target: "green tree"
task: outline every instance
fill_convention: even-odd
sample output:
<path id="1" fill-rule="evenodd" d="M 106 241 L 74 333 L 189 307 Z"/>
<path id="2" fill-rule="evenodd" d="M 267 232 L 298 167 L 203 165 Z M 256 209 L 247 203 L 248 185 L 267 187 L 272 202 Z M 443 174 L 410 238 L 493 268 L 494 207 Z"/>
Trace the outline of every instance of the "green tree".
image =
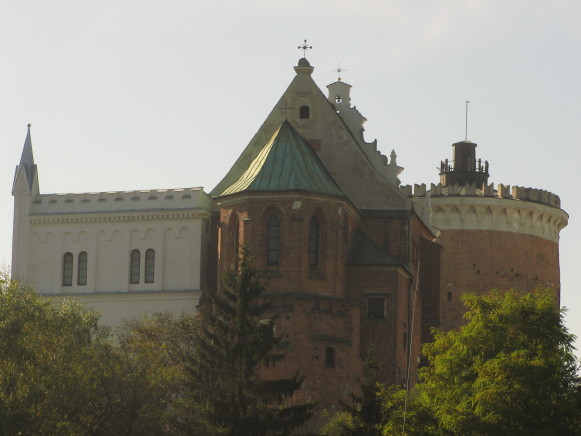
<path id="1" fill-rule="evenodd" d="M 421 391 L 429 401 L 429 406 L 438 420 L 443 434 L 472 435 L 581 435 L 580 381 L 577 373 L 578 367 L 573 352 L 573 335 L 569 334 L 563 323 L 563 312 L 558 309 L 550 290 L 538 289 L 527 294 L 515 290 L 503 291 L 495 290 L 484 296 L 467 294 L 462 298 L 468 310 L 465 316 L 469 323 L 457 331 L 436 332 L 434 342 L 424 346 L 423 350 L 431 363 L 421 370 Z"/>
<path id="2" fill-rule="evenodd" d="M 310 418 L 314 404 L 300 404 L 293 401 L 293 394 L 301 387 L 302 377 L 297 374 L 288 378 L 267 380 L 260 377 L 260 369 L 274 364 L 284 358 L 284 354 L 276 349 L 282 338 L 275 334 L 276 316 L 267 315 L 270 305 L 261 298 L 265 291 L 258 271 L 253 267 L 247 250 L 243 249 L 237 270 L 227 272 L 223 278 L 223 285 L 221 291 L 208 291 L 209 302 L 200 308 L 195 328 L 196 342 L 195 351 L 186 364 L 187 383 L 184 388 L 183 402 L 178 410 L 189 432 L 196 434 L 261 435 L 287 435 Z"/>
<path id="3" fill-rule="evenodd" d="M 364 373 L 363 377 L 359 382 L 361 391 L 360 395 L 350 393 L 351 401 L 351 405 L 341 400 L 340 403 L 344 409 L 351 417 L 351 419 L 339 421 L 344 422 L 342 431 L 334 434 L 360 436 L 366 436 L 381 435 L 382 413 L 382 404 L 380 394 L 382 386 L 377 380 L 377 373 L 379 366 L 375 358 L 375 345 L 371 344 L 365 353 L 362 357 Z"/>
<path id="4" fill-rule="evenodd" d="M 72 300 L 52 301 L 41 297 L 32 289 L 1 274 L 0 286 L 0 435 L 133 435 L 161 434 L 148 418 L 159 407 L 148 381 L 139 376 L 145 372 L 138 370 L 143 364 L 109 341 L 109 330 L 98 326 L 99 314 L 88 310 L 82 305 Z"/>

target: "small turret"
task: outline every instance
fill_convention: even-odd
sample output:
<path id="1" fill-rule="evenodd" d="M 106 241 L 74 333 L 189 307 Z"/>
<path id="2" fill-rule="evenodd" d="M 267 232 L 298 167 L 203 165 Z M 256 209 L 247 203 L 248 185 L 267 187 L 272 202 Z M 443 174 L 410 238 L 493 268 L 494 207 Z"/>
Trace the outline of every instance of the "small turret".
<path id="1" fill-rule="evenodd" d="M 35 195 L 39 193 L 37 170 L 37 166 L 34 162 L 30 130 L 31 124 L 28 124 L 28 129 L 19 165 L 16 167 L 12 193 L 13 196 L 24 195 Z"/>
<path id="2" fill-rule="evenodd" d="M 37 167 L 34 161 L 31 139 L 30 128 L 32 126 L 28 123 L 28 129 L 20 161 L 16 168 L 12 191 L 14 199 L 13 238 L 11 271 L 12 277 L 21 280 L 27 280 L 28 259 L 27 250 L 29 234 L 29 216 L 32 205 L 33 198 L 39 194 L 39 188 Z"/>
<path id="3" fill-rule="evenodd" d="M 475 149 L 478 144 L 466 140 L 453 144 L 454 149 L 452 165 L 447 159 L 441 162 L 440 173 L 441 184 L 445 186 L 453 184 L 457 184 L 463 186 L 470 184 L 477 186 L 481 186 L 487 184 L 489 176 L 489 165 L 487 161 L 483 162 L 480 159 L 476 160 L 476 156 Z"/>

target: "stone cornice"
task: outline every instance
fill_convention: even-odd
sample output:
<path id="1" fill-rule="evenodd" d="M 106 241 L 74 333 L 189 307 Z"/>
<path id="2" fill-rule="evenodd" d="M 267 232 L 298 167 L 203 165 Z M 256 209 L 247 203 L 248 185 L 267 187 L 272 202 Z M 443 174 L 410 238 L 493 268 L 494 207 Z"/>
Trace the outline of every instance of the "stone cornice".
<path id="1" fill-rule="evenodd" d="M 136 221 L 165 220 L 181 220 L 211 218 L 211 210 L 201 209 L 175 210 L 151 211 L 117 212 L 86 213 L 36 214 L 29 215 L 30 224 L 59 224 L 86 223 Z"/>
<path id="2" fill-rule="evenodd" d="M 568 224 L 568 214 L 559 208 L 540 203 L 497 197 L 463 196 L 432 196 L 430 200 L 431 224 L 442 231 L 449 230 L 483 230 L 504 231 L 541 237 L 558 243 L 560 230 Z M 424 203 L 423 198 L 415 200 Z"/>

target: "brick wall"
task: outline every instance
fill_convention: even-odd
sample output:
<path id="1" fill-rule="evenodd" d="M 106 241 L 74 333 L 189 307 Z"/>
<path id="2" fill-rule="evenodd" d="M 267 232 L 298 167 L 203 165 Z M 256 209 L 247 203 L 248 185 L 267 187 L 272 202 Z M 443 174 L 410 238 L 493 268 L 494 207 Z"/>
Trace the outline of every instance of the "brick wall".
<path id="1" fill-rule="evenodd" d="M 465 292 L 475 292 L 482 293 L 494 288 L 508 289 L 512 287 L 523 290 L 531 290 L 537 285 L 552 287 L 556 297 L 560 292 L 560 278 L 558 244 L 540 237 L 507 232 L 480 230 L 444 230 L 438 240 L 444 248 L 442 255 L 442 273 L 441 316 L 443 329 L 451 329 L 464 323 L 462 316 L 465 311 L 459 296 Z"/>

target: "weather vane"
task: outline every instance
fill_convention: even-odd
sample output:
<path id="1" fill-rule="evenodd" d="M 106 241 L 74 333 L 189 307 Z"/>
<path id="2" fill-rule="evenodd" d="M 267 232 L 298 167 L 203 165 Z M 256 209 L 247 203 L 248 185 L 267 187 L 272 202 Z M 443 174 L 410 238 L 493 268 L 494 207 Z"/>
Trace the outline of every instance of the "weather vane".
<path id="1" fill-rule="evenodd" d="M 341 72 L 345 71 L 349 71 L 348 70 L 341 68 L 339 61 L 338 63 L 338 67 L 336 69 L 332 70 L 338 73 L 338 81 L 341 81 Z"/>
<path id="2" fill-rule="evenodd" d="M 465 126 L 465 141 L 468 141 L 467 138 L 468 119 L 468 104 L 470 103 L 467 99 L 466 101 L 466 108 L 465 113 L 466 111 Z"/>
<path id="3" fill-rule="evenodd" d="M 314 48 L 311 46 L 307 45 L 307 40 L 305 39 L 303 44 L 298 46 L 298 49 L 303 50 L 303 58 L 306 58 L 306 50 Z"/>

